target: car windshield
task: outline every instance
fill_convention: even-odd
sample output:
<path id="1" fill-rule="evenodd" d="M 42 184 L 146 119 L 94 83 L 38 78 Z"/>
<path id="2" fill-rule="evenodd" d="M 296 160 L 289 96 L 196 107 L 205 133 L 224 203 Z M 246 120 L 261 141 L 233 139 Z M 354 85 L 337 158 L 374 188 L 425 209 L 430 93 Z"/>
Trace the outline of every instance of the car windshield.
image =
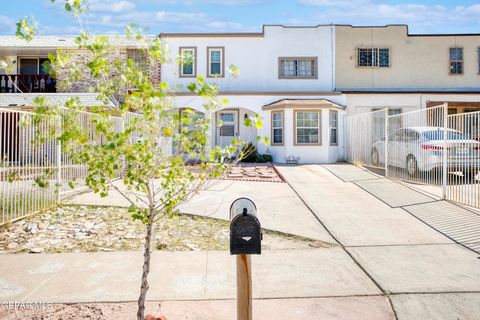
<path id="1" fill-rule="evenodd" d="M 421 133 L 428 139 L 431 140 L 443 140 L 444 136 L 444 134 L 443 130 L 437 130 L 433 131 L 425 131 Z M 447 131 L 447 140 L 468 140 L 468 136 L 467 138 L 463 133 L 455 131 Z"/>

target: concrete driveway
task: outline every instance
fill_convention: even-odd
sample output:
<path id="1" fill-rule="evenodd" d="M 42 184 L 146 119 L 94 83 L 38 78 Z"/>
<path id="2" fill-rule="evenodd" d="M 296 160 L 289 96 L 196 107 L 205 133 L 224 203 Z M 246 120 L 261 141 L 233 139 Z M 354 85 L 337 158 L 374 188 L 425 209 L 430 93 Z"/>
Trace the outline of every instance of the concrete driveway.
<path id="1" fill-rule="evenodd" d="M 458 244 L 409 213 L 409 208 L 434 203 L 446 206 L 452 205 L 430 195 L 380 177 L 359 168 L 345 164 L 327 165 L 284 166 L 278 168 L 298 194 L 341 246 L 390 300 L 398 319 L 480 319 L 480 255 L 474 251 Z M 463 215 L 458 215 L 456 219 L 461 220 Z"/>
<path id="2" fill-rule="evenodd" d="M 265 251 L 261 256 L 253 256 L 254 280 L 253 284 L 255 319 L 396 319 L 405 320 L 446 319 L 478 320 L 480 316 L 480 262 L 479 255 L 423 222 L 407 209 L 416 208 L 416 214 L 430 204 L 448 205 L 426 193 L 417 191 L 350 165 L 323 165 L 277 166 L 289 184 L 255 182 L 223 181 L 202 192 L 182 207 L 182 212 L 228 219 L 228 205 L 238 196 L 251 197 L 257 204 L 260 219 L 266 228 L 304 236 L 332 243 L 333 247 L 296 250 Z M 84 253 L 41 255 L 2 255 L 0 267 L 0 301 L 26 299 L 61 302 L 132 301 L 136 299 L 140 274 L 141 252 L 113 252 L 109 253 Z M 234 259 L 227 251 L 211 252 L 155 252 L 153 259 L 149 299 L 166 301 L 164 311 L 175 319 L 234 319 L 235 272 Z M 114 194 L 108 199 L 98 199 L 90 194 L 84 194 L 71 201 L 83 204 L 120 204 Z"/>

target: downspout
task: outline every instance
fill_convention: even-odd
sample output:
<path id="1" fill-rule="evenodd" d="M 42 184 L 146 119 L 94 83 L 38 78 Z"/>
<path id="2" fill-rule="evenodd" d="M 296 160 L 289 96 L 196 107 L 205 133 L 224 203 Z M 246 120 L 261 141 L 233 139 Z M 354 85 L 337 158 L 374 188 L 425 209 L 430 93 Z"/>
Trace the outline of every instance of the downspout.
<path id="1" fill-rule="evenodd" d="M 331 90 L 332 92 L 336 90 L 335 81 L 335 60 L 336 52 L 335 47 L 336 39 L 333 39 L 337 36 L 336 35 L 334 31 L 335 26 L 332 22 L 331 25 Z"/>

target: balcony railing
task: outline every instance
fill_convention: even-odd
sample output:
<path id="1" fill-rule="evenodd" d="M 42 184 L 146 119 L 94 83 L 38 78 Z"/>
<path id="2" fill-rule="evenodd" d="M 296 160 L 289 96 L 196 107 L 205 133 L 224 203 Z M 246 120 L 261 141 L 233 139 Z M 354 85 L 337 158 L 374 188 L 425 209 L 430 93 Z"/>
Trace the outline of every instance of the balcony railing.
<path id="1" fill-rule="evenodd" d="M 44 74 L 40 75 L 39 74 L 33 75 L 4 75 L 0 74 L 0 93 L 26 93 L 49 92 L 56 92 L 56 79 L 52 78 L 48 75 Z"/>

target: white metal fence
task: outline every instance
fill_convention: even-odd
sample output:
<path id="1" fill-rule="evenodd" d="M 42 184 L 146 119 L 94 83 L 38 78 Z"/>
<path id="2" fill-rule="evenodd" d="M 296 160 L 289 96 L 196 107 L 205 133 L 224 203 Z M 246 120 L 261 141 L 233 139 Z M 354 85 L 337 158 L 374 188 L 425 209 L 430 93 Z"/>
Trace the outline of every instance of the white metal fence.
<path id="1" fill-rule="evenodd" d="M 0 181 L 0 224 L 8 222 L 47 208 L 57 203 L 61 196 L 73 191 L 68 182 L 72 182 L 76 189 L 83 187 L 83 182 L 87 172 L 86 167 L 77 163 L 62 151 L 61 144 L 53 138 L 48 138 L 42 141 L 37 138 L 47 136 L 53 127 L 59 125 L 59 121 L 55 121 L 54 116 L 47 117 L 37 125 L 33 125 L 34 113 L 24 111 L 0 108 L 0 150 L 1 154 Z M 102 137 L 94 136 L 91 119 L 97 115 L 87 112 L 80 112 L 76 115 L 78 124 L 83 128 L 92 131 L 91 139 L 102 139 Z M 112 117 L 114 128 L 121 130 L 124 124 L 124 119 L 119 117 Z M 128 114 L 125 118 L 127 122 L 135 114 Z M 40 188 L 39 184 L 44 184 Z"/>
<path id="2" fill-rule="evenodd" d="M 399 114 L 390 114 L 387 109 L 346 117 L 346 142 L 346 160 L 352 163 L 364 166 L 384 169 L 386 177 L 399 179 L 409 182 L 425 184 L 436 187 L 445 199 L 480 208 L 480 182 L 478 174 L 480 170 L 480 111 L 448 115 L 448 104 L 438 106 Z"/>
<path id="3" fill-rule="evenodd" d="M 32 114 L 27 112 L 6 110 L 0 110 L 0 145 L 2 158 L 1 167 L 1 218 L 0 223 L 4 223 L 50 206 L 56 202 L 55 187 L 56 176 L 50 176 L 48 187 L 42 188 L 35 187 L 35 180 L 48 171 L 54 172 L 58 165 L 56 160 L 57 148 L 55 141 L 49 140 L 41 144 L 32 143 L 36 135 L 47 131 L 52 124 L 47 120 L 41 126 L 36 128 L 22 123 L 32 122 Z"/>
<path id="4" fill-rule="evenodd" d="M 374 145 L 385 137 L 387 109 L 346 117 L 345 122 L 345 136 L 347 140 L 345 146 L 347 161 L 351 163 L 374 167 L 381 167 L 381 159 L 384 159 L 385 154 L 380 154 L 378 149 L 373 155 L 372 153 L 375 149 Z"/>

